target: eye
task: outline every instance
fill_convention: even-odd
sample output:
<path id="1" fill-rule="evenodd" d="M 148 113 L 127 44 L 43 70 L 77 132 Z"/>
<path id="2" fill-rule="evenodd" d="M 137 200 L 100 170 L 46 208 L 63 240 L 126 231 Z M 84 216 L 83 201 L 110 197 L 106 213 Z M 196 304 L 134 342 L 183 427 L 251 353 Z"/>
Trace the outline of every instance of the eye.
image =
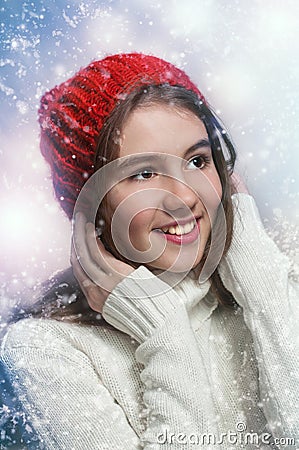
<path id="1" fill-rule="evenodd" d="M 155 173 L 150 169 L 146 169 L 136 174 L 131 176 L 130 178 L 134 179 L 138 181 L 142 181 L 150 179 L 150 178 L 154 177 Z"/>
<path id="2" fill-rule="evenodd" d="M 188 161 L 188 167 L 189 165 L 191 169 L 202 169 L 208 165 L 209 165 L 210 161 L 210 159 L 208 156 L 204 155 L 196 155 Z"/>

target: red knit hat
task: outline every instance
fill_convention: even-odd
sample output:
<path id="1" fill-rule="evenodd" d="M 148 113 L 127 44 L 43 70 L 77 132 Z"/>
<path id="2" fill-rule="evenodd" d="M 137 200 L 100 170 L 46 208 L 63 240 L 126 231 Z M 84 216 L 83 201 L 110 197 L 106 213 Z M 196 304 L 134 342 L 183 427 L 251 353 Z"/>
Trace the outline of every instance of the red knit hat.
<path id="1" fill-rule="evenodd" d="M 71 219 L 76 201 L 80 191 L 86 181 L 94 172 L 94 161 L 96 145 L 104 122 L 122 96 L 143 85 L 156 84 L 156 85 L 167 84 L 181 86 L 194 92 L 204 101 L 203 95 L 184 72 L 170 63 L 156 57 L 137 53 L 111 55 L 102 60 L 95 61 L 78 71 L 72 78 L 49 91 L 42 97 L 39 112 L 39 121 L 41 128 L 41 137 L 40 146 L 41 152 L 51 167 L 52 177 L 56 196 L 67 216 Z"/>

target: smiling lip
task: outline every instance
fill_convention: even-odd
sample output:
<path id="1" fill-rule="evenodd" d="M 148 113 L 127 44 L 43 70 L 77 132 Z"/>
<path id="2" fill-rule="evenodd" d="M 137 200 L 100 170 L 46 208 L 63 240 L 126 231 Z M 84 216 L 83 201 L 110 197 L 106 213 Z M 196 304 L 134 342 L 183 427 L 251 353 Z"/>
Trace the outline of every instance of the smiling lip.
<path id="1" fill-rule="evenodd" d="M 170 223 L 163 225 L 163 227 L 160 227 L 160 229 L 165 228 L 170 228 L 172 226 L 176 227 L 174 226 L 180 225 L 178 226 L 184 225 L 188 223 L 192 222 L 196 220 L 197 221 L 200 217 L 195 218 L 197 217 L 192 216 L 192 217 L 180 220 L 174 221 Z"/>
<path id="2" fill-rule="evenodd" d="M 192 243 L 198 239 L 200 231 L 200 218 L 196 218 L 196 225 L 189 233 L 180 235 L 172 234 L 168 233 L 164 233 L 161 229 L 156 229 L 152 231 L 158 232 L 164 236 L 167 240 L 177 245 L 188 244 Z M 186 223 L 188 223 L 188 221 L 181 221 L 179 222 L 175 222 L 174 225 L 178 225 L 176 224 L 182 225 Z"/>

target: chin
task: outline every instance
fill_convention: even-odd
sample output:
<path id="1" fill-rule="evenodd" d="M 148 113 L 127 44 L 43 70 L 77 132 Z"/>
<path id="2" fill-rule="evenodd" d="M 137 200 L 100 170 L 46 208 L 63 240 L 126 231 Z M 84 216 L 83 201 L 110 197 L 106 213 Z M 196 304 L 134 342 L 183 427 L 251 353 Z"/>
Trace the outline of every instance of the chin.
<path id="1" fill-rule="evenodd" d="M 176 260 L 175 258 L 171 259 L 162 259 L 146 264 L 149 269 L 157 269 L 165 271 L 169 271 L 175 273 L 184 273 L 189 272 L 199 266 L 203 256 L 203 252 L 201 252 L 196 258 L 193 263 L 187 255 Z"/>

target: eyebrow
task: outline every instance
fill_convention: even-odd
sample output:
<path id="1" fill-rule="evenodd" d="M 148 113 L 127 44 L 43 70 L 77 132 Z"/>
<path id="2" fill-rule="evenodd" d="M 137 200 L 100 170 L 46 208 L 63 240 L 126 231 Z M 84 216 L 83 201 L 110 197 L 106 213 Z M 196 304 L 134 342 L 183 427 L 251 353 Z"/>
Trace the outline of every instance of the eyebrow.
<path id="1" fill-rule="evenodd" d="M 157 154 L 153 155 L 154 154 L 138 154 L 135 156 L 129 156 L 121 158 L 121 159 L 122 160 L 117 162 L 117 168 L 121 170 L 122 169 L 133 166 L 137 166 L 144 163 L 150 164 L 149 163 L 157 161 Z M 159 156 L 160 158 L 160 153 Z"/>
<path id="2" fill-rule="evenodd" d="M 205 138 L 200 140 L 185 151 L 185 157 L 191 153 L 195 150 L 202 148 L 206 148 L 206 147 L 210 148 L 211 146 L 209 141 L 210 140 Z"/>
<path id="3" fill-rule="evenodd" d="M 165 160 L 169 154 L 160 153 L 156 154 L 150 153 L 142 154 L 140 153 L 135 156 L 130 156 L 120 158 L 120 160 L 117 165 L 118 169 L 123 169 L 128 167 L 145 163 L 149 164 L 153 162 L 157 161 L 157 156 L 159 156 L 159 159 L 163 159 L 163 155 L 165 155 Z M 202 148 L 206 148 L 206 147 L 210 148 L 210 143 L 208 139 L 201 139 L 185 151 L 184 155 L 185 157 L 196 150 Z"/>

